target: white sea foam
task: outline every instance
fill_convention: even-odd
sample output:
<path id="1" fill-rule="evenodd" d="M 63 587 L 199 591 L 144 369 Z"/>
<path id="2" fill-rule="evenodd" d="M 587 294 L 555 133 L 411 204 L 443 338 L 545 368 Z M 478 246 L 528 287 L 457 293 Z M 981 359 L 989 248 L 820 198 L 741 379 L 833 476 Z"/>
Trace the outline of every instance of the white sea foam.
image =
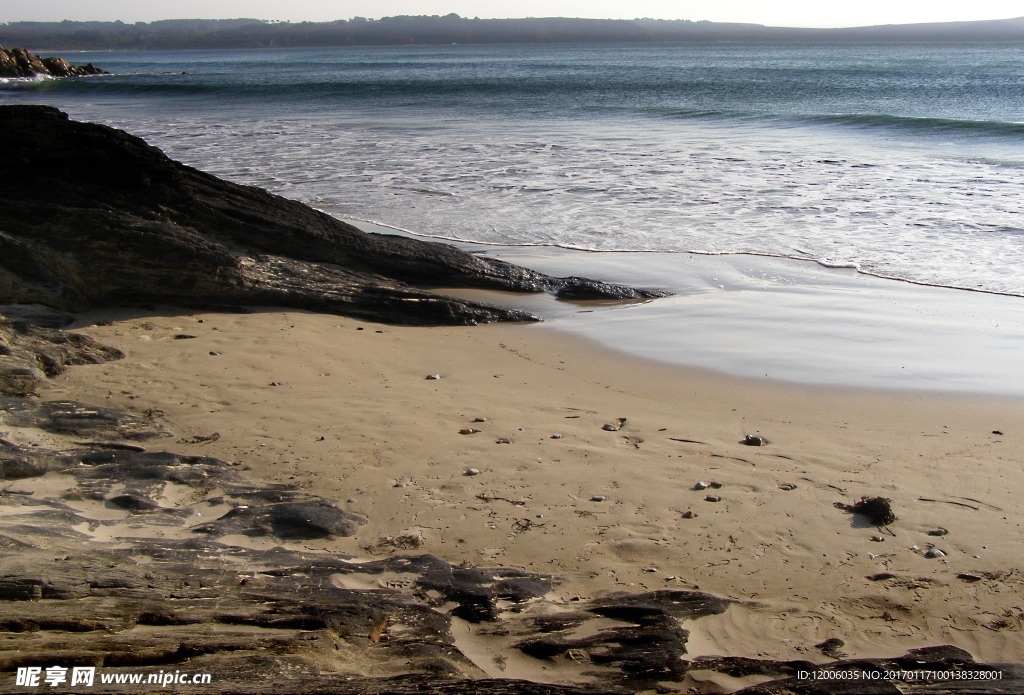
<path id="1" fill-rule="evenodd" d="M 815 259 L 819 264 L 922 283 L 1024 295 L 1024 245 L 1018 228 L 1024 208 L 1024 169 L 948 155 L 936 150 L 890 149 L 880 142 L 820 132 L 676 124 L 634 131 L 629 124 L 602 122 L 583 132 L 573 124 L 460 124 L 453 126 L 307 119 L 303 120 L 212 124 L 195 121 L 130 125 L 177 158 L 219 174 L 312 203 L 336 216 L 369 220 L 431 237 L 498 244 L 555 245 L 584 250 L 763 254 Z"/>

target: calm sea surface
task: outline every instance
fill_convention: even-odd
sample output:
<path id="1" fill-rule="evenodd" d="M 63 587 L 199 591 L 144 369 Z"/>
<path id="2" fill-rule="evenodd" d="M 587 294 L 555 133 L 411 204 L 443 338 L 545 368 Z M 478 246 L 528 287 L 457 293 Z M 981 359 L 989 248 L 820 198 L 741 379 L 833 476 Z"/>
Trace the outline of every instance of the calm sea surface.
<path id="1" fill-rule="evenodd" d="M 929 284 L 1024 296 L 1024 46 L 803 46 L 459 46 L 100 53 L 70 54 L 73 62 L 93 62 L 117 75 L 74 80 L 0 83 L 0 103 L 49 103 L 79 118 L 122 127 L 152 142 L 180 161 L 311 204 L 340 217 L 373 221 L 434 237 L 511 245 L 552 245 L 578 249 L 774 255 Z"/>

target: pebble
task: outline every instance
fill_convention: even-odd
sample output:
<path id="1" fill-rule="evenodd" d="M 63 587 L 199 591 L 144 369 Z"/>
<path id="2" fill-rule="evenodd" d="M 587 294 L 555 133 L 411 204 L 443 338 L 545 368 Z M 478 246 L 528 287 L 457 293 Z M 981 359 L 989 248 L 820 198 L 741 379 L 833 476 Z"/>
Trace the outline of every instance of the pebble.
<path id="1" fill-rule="evenodd" d="M 947 556 L 945 552 L 936 548 L 931 548 L 925 552 L 924 557 L 931 559 L 933 559 Z"/>
<path id="2" fill-rule="evenodd" d="M 595 495 L 591 497 L 591 501 L 596 502 L 604 502 L 606 499 L 606 497 L 602 495 Z"/>
<path id="3" fill-rule="evenodd" d="M 496 440 L 496 444 L 510 444 L 511 440 L 507 438 L 500 438 Z"/>
<path id="4" fill-rule="evenodd" d="M 438 380 L 442 377 L 438 374 L 430 374 L 425 377 L 427 381 L 428 380 Z"/>
<path id="5" fill-rule="evenodd" d="M 767 440 L 761 436 L 757 435 L 746 435 L 743 441 L 744 444 L 748 446 L 763 446 L 767 444 Z"/>
<path id="6" fill-rule="evenodd" d="M 709 495 L 705 497 L 705 500 L 709 502 L 719 502 L 721 501 L 721 497 L 716 495 Z"/>
<path id="7" fill-rule="evenodd" d="M 643 569 L 644 572 L 651 573 L 656 573 L 660 571 L 657 567 L 651 566 L 652 567 L 647 567 Z"/>
<path id="8" fill-rule="evenodd" d="M 464 428 L 459 430 L 459 435 L 470 435 L 481 432 L 481 430 L 474 428 Z"/>
<path id="9" fill-rule="evenodd" d="M 948 530 L 939 526 L 938 528 L 932 529 L 928 531 L 928 536 L 944 536 L 948 534 Z"/>
<path id="10" fill-rule="evenodd" d="M 788 483 L 784 483 L 779 485 L 779 489 L 786 491 L 791 491 L 797 489 L 798 486 L 796 484 Z"/>
<path id="11" fill-rule="evenodd" d="M 482 423 L 487 422 L 487 418 L 483 417 L 475 417 L 472 422 L 478 423 Z"/>
<path id="12" fill-rule="evenodd" d="M 605 431 L 618 431 L 621 429 L 617 426 L 612 424 L 606 424 L 601 428 Z"/>
<path id="13" fill-rule="evenodd" d="M 470 467 L 465 470 L 464 475 L 469 476 L 475 476 L 480 474 L 480 470 L 476 468 Z"/>
<path id="14" fill-rule="evenodd" d="M 870 537 L 870 540 L 874 542 L 884 542 L 885 538 L 879 535 L 875 535 Z"/>
<path id="15" fill-rule="evenodd" d="M 689 510 L 687 511 L 682 513 L 682 515 L 681 515 L 683 519 L 692 519 L 696 517 L 697 515 L 693 512 Z"/>
<path id="16" fill-rule="evenodd" d="M 214 356 L 219 356 L 220 353 L 215 351 L 211 351 L 210 350 L 209 355 Z"/>
<path id="17" fill-rule="evenodd" d="M 694 485 L 693 489 L 696 490 L 703 490 L 708 488 L 709 484 L 703 481 L 699 481 Z"/>
<path id="18" fill-rule="evenodd" d="M 562 435 L 557 433 L 553 434 L 552 434 L 550 438 L 553 439 L 561 439 L 562 437 Z"/>

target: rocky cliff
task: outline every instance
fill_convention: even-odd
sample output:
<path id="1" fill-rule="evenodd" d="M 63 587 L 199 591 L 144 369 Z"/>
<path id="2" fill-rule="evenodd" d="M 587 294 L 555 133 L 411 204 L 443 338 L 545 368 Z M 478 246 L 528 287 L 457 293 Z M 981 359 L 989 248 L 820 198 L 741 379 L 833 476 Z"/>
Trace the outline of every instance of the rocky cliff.
<path id="1" fill-rule="evenodd" d="M 66 59 L 54 57 L 42 58 L 22 48 L 6 49 L 0 46 L 0 78 L 19 78 L 40 76 L 65 77 L 106 74 L 104 70 L 100 69 L 89 63 L 84 66 L 72 65 Z"/>
<path id="2" fill-rule="evenodd" d="M 173 161 L 141 139 L 110 127 L 73 121 L 56 109 L 43 106 L 0 106 L 0 129 L 5 135 L 5 154 L 0 164 L 0 302 L 41 304 L 75 312 L 92 307 L 157 303 L 210 307 L 270 305 L 336 313 L 365 319 L 414 324 L 472 324 L 480 322 L 536 320 L 527 313 L 440 296 L 424 288 L 472 287 L 524 292 L 553 292 L 568 298 L 651 298 L 665 293 L 621 287 L 579 278 L 555 278 L 510 264 L 465 253 L 452 246 L 391 235 L 368 234 L 312 208 L 253 187 L 234 184 Z"/>

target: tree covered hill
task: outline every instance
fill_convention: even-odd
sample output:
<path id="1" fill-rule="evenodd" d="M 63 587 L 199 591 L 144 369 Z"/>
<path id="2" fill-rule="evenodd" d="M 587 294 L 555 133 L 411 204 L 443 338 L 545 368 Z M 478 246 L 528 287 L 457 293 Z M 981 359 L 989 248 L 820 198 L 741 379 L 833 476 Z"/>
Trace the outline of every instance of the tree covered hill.
<path id="1" fill-rule="evenodd" d="M 121 22 L 16 22 L 0 24 L 0 45 L 19 46 L 34 50 L 74 50 L 295 47 L 312 46 L 434 44 L 670 42 L 675 43 L 824 43 L 1003 42 L 1024 43 L 1024 17 L 1004 20 L 879 26 L 844 29 L 819 29 L 768 27 L 762 25 L 680 20 L 637 19 L 615 20 L 566 18 L 472 19 L 451 14 L 443 16 L 400 16 L 377 19 L 356 18 L 331 22 L 274 22 L 255 19 L 208 20 L 167 20 L 129 24 Z"/>

